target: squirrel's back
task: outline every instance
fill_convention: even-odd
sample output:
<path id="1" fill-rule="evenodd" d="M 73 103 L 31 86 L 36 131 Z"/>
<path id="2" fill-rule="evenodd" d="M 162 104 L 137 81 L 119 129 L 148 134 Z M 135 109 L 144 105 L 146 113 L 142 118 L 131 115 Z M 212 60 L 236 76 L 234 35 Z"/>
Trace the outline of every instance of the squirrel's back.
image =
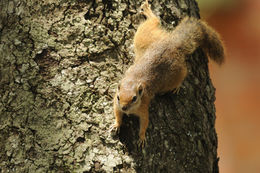
<path id="1" fill-rule="evenodd" d="M 149 47 L 141 58 L 133 65 L 128 69 L 125 75 L 124 79 L 131 80 L 137 80 L 145 83 L 146 89 L 148 93 L 152 96 L 157 93 L 163 93 L 171 90 L 174 88 L 178 87 L 179 83 L 181 83 L 187 72 L 184 54 L 179 54 L 178 50 L 173 47 L 174 41 L 169 37 L 165 39 L 154 43 Z"/>

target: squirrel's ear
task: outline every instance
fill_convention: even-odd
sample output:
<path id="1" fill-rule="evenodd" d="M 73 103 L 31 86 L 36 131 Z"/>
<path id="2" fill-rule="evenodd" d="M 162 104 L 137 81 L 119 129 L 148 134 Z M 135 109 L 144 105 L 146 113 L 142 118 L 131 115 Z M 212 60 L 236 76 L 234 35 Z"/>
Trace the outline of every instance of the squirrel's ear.
<path id="1" fill-rule="evenodd" d="M 121 83 L 119 82 L 117 88 L 119 92 L 120 88 Z"/>
<path id="2" fill-rule="evenodd" d="M 138 93 L 141 97 L 142 96 L 144 87 L 142 83 L 141 82 L 138 86 Z"/>

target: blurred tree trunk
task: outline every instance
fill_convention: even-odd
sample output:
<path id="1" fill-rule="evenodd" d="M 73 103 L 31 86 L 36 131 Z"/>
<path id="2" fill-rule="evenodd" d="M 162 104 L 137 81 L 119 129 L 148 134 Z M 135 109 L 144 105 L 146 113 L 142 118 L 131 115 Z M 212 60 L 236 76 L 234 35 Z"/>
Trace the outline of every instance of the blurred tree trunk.
<path id="1" fill-rule="evenodd" d="M 215 128 L 214 88 L 209 77 L 207 60 L 201 50 L 197 50 L 192 57 L 187 57 L 189 73 L 178 95 L 170 94 L 155 97 L 150 107 L 150 122 L 147 134 L 147 145 L 143 151 L 138 150 L 136 143 L 138 136 L 138 119 L 131 117 L 125 117 L 124 125 L 118 139 L 111 138 L 109 130 L 114 120 L 112 109 L 112 98 L 115 91 L 117 81 L 121 78 L 123 73 L 132 62 L 134 56 L 132 45 L 133 35 L 142 17 L 137 13 L 142 1 L 126 0 L 109 1 L 105 0 L 60 0 L 52 1 L 0 0 L 0 98 L 0 172 L 110 172 L 114 171 L 137 172 L 218 172 L 217 143 Z M 172 29 L 183 16 L 188 15 L 199 17 L 198 8 L 195 0 L 153 1 L 152 9 L 163 19 L 163 24 Z"/>

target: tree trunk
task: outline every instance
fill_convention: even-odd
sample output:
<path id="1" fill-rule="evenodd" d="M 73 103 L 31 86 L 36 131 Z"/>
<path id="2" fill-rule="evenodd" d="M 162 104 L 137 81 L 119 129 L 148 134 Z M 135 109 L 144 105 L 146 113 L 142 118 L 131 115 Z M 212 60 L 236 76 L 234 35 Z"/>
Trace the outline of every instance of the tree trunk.
<path id="1" fill-rule="evenodd" d="M 142 17 L 138 12 L 140 6 L 143 1 L 127 0 L 117 0 L 113 1 L 101 0 L 48 0 L 44 1 L 8 0 L 0 0 L 0 92 L 0 172 L 128 172 L 218 172 L 217 139 L 215 128 L 214 88 L 209 77 L 206 57 L 200 49 L 187 58 L 189 73 L 180 90 L 179 94 L 168 94 L 155 97 L 150 106 L 150 122 L 147 132 L 147 145 L 142 151 L 137 147 L 138 133 L 139 128 L 138 119 L 133 116 L 124 116 L 124 123 L 118 138 L 111 137 L 109 130 L 114 121 L 112 109 L 112 99 L 117 83 L 126 69 L 132 62 L 134 57 L 132 44 L 133 36 Z M 187 15 L 199 17 L 198 8 L 195 0 L 152 1 L 152 7 L 161 18 L 166 27 L 173 28 L 181 18 Z"/>

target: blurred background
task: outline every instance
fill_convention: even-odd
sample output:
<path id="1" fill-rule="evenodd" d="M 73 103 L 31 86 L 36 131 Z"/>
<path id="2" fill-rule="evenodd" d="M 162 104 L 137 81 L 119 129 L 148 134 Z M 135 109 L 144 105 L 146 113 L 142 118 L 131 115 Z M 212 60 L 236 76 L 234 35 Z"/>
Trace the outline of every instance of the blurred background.
<path id="1" fill-rule="evenodd" d="M 222 35 L 226 48 L 226 62 L 221 68 L 211 62 L 209 65 L 211 76 L 213 83 L 216 88 L 216 106 L 217 114 L 216 127 L 219 141 L 218 154 L 220 158 L 219 167 L 221 173 L 260 173 L 260 0 L 197 0 L 201 10 L 201 16 Z"/>

